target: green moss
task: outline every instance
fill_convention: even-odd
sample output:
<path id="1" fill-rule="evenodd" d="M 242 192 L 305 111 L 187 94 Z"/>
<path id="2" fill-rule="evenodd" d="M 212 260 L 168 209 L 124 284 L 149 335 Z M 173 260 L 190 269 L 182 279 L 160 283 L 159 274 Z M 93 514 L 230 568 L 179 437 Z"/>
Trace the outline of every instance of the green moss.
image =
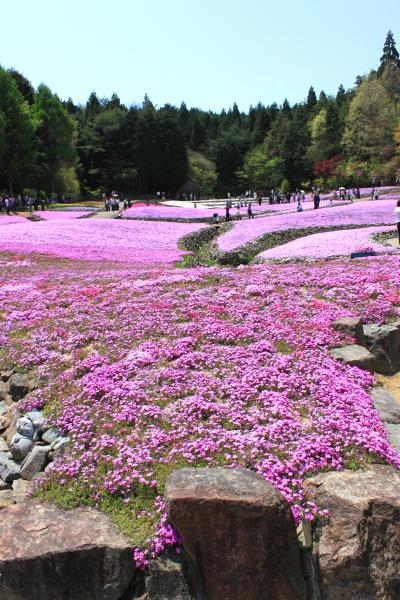
<path id="1" fill-rule="evenodd" d="M 275 346 L 276 351 L 281 354 L 285 354 L 287 355 L 292 353 L 294 349 L 284 340 L 276 340 L 274 344 Z"/>

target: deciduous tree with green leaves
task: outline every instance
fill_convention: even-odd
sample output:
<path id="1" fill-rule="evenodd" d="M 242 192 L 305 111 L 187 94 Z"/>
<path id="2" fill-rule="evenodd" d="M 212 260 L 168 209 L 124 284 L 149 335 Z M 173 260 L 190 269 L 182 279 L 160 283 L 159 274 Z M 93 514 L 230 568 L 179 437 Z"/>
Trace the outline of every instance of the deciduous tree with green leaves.
<path id="1" fill-rule="evenodd" d="M 4 69 L 0 67 L 0 177 L 1 187 L 7 187 L 12 194 L 14 185 L 23 186 L 29 184 L 35 157 L 34 138 L 34 125 L 28 104 L 21 93 L 13 76 Z"/>

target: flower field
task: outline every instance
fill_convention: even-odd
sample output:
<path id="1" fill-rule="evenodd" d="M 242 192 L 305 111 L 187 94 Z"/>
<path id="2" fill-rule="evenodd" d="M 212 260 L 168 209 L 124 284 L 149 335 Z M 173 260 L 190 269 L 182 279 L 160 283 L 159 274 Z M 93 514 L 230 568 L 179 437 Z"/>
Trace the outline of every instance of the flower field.
<path id="1" fill-rule="evenodd" d="M 26 219 L 17 215 L 1 215 L 0 213 L 0 225 L 7 225 L 19 223 L 26 223 Z"/>
<path id="2" fill-rule="evenodd" d="M 393 227 L 374 227 L 370 228 L 353 229 L 319 233 L 303 237 L 288 243 L 265 251 L 259 254 L 259 258 L 266 259 L 305 259 L 309 258 L 320 259 L 342 256 L 348 256 L 358 248 L 367 246 L 376 253 L 396 253 L 399 251 L 394 248 L 388 248 L 379 244 L 370 242 L 370 236 L 378 233 L 392 231 L 394 237 L 396 233 Z"/>
<path id="3" fill-rule="evenodd" d="M 44 222 L 34 222 L 27 221 L 4 228 L 0 237 L 0 251 L 12 251 L 20 253 L 40 253 L 62 258 L 89 260 L 93 261 L 110 260 L 118 262 L 141 264 L 167 264 L 179 260 L 184 253 L 176 247 L 180 238 L 201 228 L 200 224 L 169 223 L 91 219 L 56 219 Z"/>
<path id="4" fill-rule="evenodd" d="M 27 409 L 43 407 L 48 418 L 71 438 L 70 453 L 60 462 L 56 462 L 35 493 L 68 508 L 82 503 L 97 506 L 108 513 L 132 539 L 137 564 L 144 566 L 149 557 L 176 541 L 174 532 L 165 521 L 162 496 L 165 479 L 174 468 L 186 465 L 246 466 L 260 473 L 287 497 L 296 517 L 314 518 L 319 509 L 304 495 L 303 479 L 322 470 L 361 466 L 375 459 L 400 465 L 399 457 L 388 443 L 386 433 L 367 392 L 373 382 L 371 374 L 338 363 L 329 357 L 327 348 L 345 339 L 328 324 L 338 316 L 358 314 L 368 321 L 380 321 L 399 315 L 400 299 L 398 285 L 399 257 L 354 262 L 340 261 L 310 265 L 262 265 L 237 269 L 149 270 L 143 264 L 141 272 L 132 272 L 128 254 L 127 263 L 68 261 L 35 256 L 23 259 L 4 253 L 0 273 L 2 364 L 36 372 L 41 387 L 24 402 Z"/>
<path id="5" fill-rule="evenodd" d="M 181 219 L 187 220 L 196 219 L 210 220 L 215 212 L 221 217 L 225 217 L 225 208 L 206 208 L 178 207 L 157 205 L 142 207 L 133 207 L 124 211 L 123 215 L 127 218 L 148 219 L 146 218 L 160 220 L 164 219 L 168 220 Z M 274 207 L 264 203 L 260 206 L 253 202 L 252 207 L 253 213 L 268 212 Z M 241 207 L 240 211 L 243 218 L 247 218 L 247 207 Z M 232 218 L 236 218 L 236 207 L 230 208 L 230 214 Z M 278 205 L 278 206 L 292 207 L 288 209 L 295 210 L 295 204 L 289 205 Z"/>
<path id="6" fill-rule="evenodd" d="M 35 374 L 40 386 L 23 400 L 23 409 L 42 408 L 50 422 L 71 439 L 68 454 L 52 464 L 44 478 L 36 483 L 35 496 L 67 508 L 87 504 L 105 511 L 131 539 L 136 564 L 145 568 L 149 559 L 180 540 L 166 520 L 163 492 L 166 478 L 175 469 L 186 465 L 244 467 L 255 470 L 282 492 L 291 505 L 295 518 L 313 519 L 320 510 L 305 493 L 304 480 L 320 471 L 358 468 L 375 460 L 400 466 L 400 462 L 368 394 L 374 378 L 368 373 L 333 360 L 328 353 L 330 347 L 350 340 L 329 325 L 339 316 L 360 315 L 367 322 L 381 322 L 400 317 L 399 271 L 400 257 L 396 254 L 367 260 L 255 265 L 236 269 L 216 267 L 176 270 L 171 264 L 184 254 L 178 247 L 179 238 L 204 228 L 202 224 L 90 218 L 11 223 L 0 231 L 0 368 L 13 367 Z M 263 253 L 263 258 L 327 256 L 368 243 L 370 234 L 394 228 L 376 227 L 312 235 Z M 256 219 L 251 226 L 270 222 L 272 227 L 293 227 L 299 217 L 323 221 L 364 223 L 391 220 L 393 201 L 366 202 L 296 215 L 279 215 Z"/>
<path id="7" fill-rule="evenodd" d="M 292 229 L 299 229 L 311 227 L 330 227 L 360 225 L 388 225 L 394 222 L 394 201 L 386 200 L 362 201 L 335 207 L 329 207 L 323 210 L 311 210 L 300 213 L 280 214 L 273 217 L 260 218 L 252 221 L 244 221 L 235 223 L 234 228 L 219 238 L 218 243 L 220 249 L 225 252 L 238 248 L 266 234 Z"/>
<path id="8" fill-rule="evenodd" d="M 75 219 L 89 216 L 88 215 L 88 211 L 72 211 L 50 210 L 44 211 L 34 211 L 33 215 L 47 221 L 60 220 L 71 219 Z"/>

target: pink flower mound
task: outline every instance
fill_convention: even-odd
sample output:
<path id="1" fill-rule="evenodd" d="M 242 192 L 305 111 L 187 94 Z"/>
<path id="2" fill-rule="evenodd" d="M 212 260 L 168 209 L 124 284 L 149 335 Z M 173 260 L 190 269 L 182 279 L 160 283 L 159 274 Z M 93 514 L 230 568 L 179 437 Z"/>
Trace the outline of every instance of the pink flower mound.
<path id="1" fill-rule="evenodd" d="M 191 224 L 91 219 L 80 220 L 58 220 L 46 222 L 29 222 L 6 227 L 0 238 L 0 250 L 31 253 L 41 253 L 63 258 L 98 261 L 105 260 L 132 263 L 171 263 L 180 259 L 184 252 L 177 248 L 178 239 L 200 229 L 203 225 Z"/>
<path id="2" fill-rule="evenodd" d="M 219 246 L 222 251 L 230 251 L 252 241 L 261 236 L 273 232 L 311 227 L 328 227 L 344 225 L 387 225 L 394 222 L 394 213 L 395 203 L 385 200 L 377 201 L 363 201 L 331 208 L 306 211 L 302 213 L 296 213 L 256 219 L 251 221 L 243 221 L 235 224 L 232 230 L 220 237 L 218 241 Z"/>
<path id="3" fill-rule="evenodd" d="M 123 215 L 127 218 L 137 218 L 144 219 L 148 218 L 155 219 L 212 219 L 213 214 L 216 213 L 221 217 L 225 217 L 225 208 L 205 208 L 177 207 L 158 205 L 135 208 L 133 207 L 124 211 Z M 252 209 L 254 213 L 268 211 L 272 207 L 264 203 L 260 206 L 254 202 Z M 230 216 L 235 218 L 237 210 L 235 206 L 230 209 Z M 244 218 L 247 214 L 247 207 L 241 207 L 241 213 Z M 296 207 L 292 204 L 292 211 Z"/>
<path id="4" fill-rule="evenodd" d="M 26 223 L 26 219 L 23 217 L 16 215 L 1 215 L 0 213 L 0 225 L 7 225 L 19 223 Z"/>
<path id="5" fill-rule="evenodd" d="M 392 227 L 374 227 L 370 228 L 354 229 L 321 233 L 310 235 L 262 252 L 258 256 L 263 259 L 310 258 L 327 258 L 339 256 L 347 256 L 356 251 L 361 246 L 368 246 L 375 252 L 380 253 L 397 252 L 396 248 L 389 248 L 376 243 L 371 243 L 369 239 L 371 235 L 381 232 L 393 231 L 394 237 L 396 234 Z"/>
<path id="6" fill-rule="evenodd" d="M 337 470 L 379 459 L 400 467 L 400 458 L 388 442 L 386 432 L 368 394 L 373 378 L 369 373 L 342 364 L 328 356 L 329 347 L 352 341 L 330 327 L 331 321 L 341 316 L 359 315 L 367 322 L 380 322 L 399 315 L 400 303 L 398 280 L 400 257 L 389 256 L 365 261 L 291 265 L 261 265 L 234 270 L 219 268 L 178 271 L 171 269 L 133 273 L 130 265 L 54 261 L 53 265 L 32 257 L 30 265 L 6 263 L 0 271 L 0 285 L 4 327 L 0 328 L 0 367 L 15 364 L 35 372 L 40 384 L 20 409 L 45 406 L 50 421 L 72 438 L 67 455 L 53 465 L 39 489 L 42 498 L 59 493 L 72 503 L 83 501 L 99 508 L 116 507 L 136 533 L 135 560 L 141 565 L 178 539 L 165 520 L 165 508 L 161 496 L 164 479 L 172 470 L 186 465 L 252 468 L 282 492 L 291 504 L 295 517 L 313 518 L 320 511 L 305 494 L 304 479 L 323 470 Z M 94 235 L 91 221 L 71 223 L 87 236 Z M 127 223 L 118 236 L 141 235 L 134 223 Z M 108 222 L 96 235 L 109 236 Z M 159 238 L 166 228 L 156 228 Z"/>
<path id="7" fill-rule="evenodd" d="M 69 211 L 48 210 L 44 211 L 34 211 L 32 214 L 44 220 L 49 221 L 58 220 L 75 219 L 80 218 L 86 216 L 86 217 L 91 213 L 88 211 Z"/>

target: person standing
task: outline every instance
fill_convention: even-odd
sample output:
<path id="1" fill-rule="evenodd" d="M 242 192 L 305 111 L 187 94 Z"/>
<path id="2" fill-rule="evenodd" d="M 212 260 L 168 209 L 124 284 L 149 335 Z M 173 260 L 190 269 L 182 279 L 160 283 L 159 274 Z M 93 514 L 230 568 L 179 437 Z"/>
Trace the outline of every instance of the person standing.
<path id="1" fill-rule="evenodd" d="M 250 202 L 247 209 L 248 218 L 250 219 L 254 219 L 254 215 L 252 211 L 252 205 Z"/>
<path id="2" fill-rule="evenodd" d="M 226 213 L 225 214 L 225 218 L 226 222 L 230 221 L 230 204 L 228 200 L 226 203 L 225 209 Z"/>
<path id="3" fill-rule="evenodd" d="M 400 200 L 398 200 L 397 203 L 397 205 L 394 211 L 396 219 L 397 228 L 398 232 L 399 244 L 400 247 Z"/>

